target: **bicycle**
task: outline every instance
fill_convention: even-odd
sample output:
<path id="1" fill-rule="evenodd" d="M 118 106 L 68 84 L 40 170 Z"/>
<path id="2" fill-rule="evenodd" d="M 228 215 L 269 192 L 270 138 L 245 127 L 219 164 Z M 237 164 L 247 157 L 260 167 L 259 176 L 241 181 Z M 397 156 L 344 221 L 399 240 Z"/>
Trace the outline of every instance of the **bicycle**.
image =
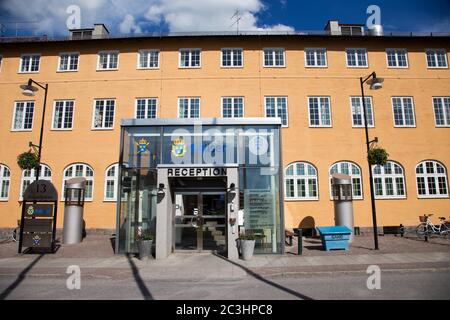
<path id="1" fill-rule="evenodd" d="M 423 216 L 419 216 L 420 224 L 416 228 L 417 237 L 421 238 L 430 237 L 434 235 L 439 236 L 443 238 L 450 239 L 450 222 L 446 221 L 446 217 L 439 217 L 440 222 L 438 226 L 434 225 L 429 218 L 434 214 L 424 214 Z"/>

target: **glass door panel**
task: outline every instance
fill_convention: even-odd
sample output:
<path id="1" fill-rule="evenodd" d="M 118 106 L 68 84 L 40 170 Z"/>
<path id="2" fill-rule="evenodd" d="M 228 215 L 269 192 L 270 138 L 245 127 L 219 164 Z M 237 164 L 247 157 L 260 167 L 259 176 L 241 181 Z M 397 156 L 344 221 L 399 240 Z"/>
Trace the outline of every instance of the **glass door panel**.
<path id="1" fill-rule="evenodd" d="M 199 199 L 198 194 L 175 194 L 175 250 L 198 250 L 199 226 Z"/>
<path id="2" fill-rule="evenodd" d="M 201 239 L 202 250 L 222 252 L 226 251 L 226 200 L 225 193 L 205 193 L 201 194 L 202 202 L 201 223 L 202 225 L 201 232 L 202 230 Z"/>

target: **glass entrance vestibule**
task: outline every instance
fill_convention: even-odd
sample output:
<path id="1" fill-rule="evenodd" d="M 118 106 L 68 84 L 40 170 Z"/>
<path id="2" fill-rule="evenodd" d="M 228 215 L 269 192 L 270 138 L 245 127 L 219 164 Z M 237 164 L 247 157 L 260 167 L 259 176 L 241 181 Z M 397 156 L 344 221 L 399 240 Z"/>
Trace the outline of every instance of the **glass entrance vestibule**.
<path id="1" fill-rule="evenodd" d="M 116 253 L 137 253 L 137 235 L 146 231 L 154 235 L 154 252 L 157 259 L 166 258 L 170 253 L 182 251 L 192 252 L 213 251 L 234 259 L 239 256 L 236 240 L 241 233 L 250 233 L 257 236 L 255 253 L 282 253 L 284 249 L 283 197 L 280 166 L 281 144 L 280 132 L 281 122 L 276 118 L 241 118 L 237 119 L 211 118 L 194 119 L 132 119 L 122 120 L 118 188 Z"/>

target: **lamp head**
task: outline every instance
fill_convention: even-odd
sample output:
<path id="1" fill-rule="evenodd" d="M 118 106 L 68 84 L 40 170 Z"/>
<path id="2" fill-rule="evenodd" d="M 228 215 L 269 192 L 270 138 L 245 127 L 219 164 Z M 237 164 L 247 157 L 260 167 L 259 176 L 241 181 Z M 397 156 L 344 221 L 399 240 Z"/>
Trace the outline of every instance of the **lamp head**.
<path id="1" fill-rule="evenodd" d="M 20 87 L 22 90 L 22 94 L 26 96 L 34 96 L 36 91 L 38 91 L 38 88 L 32 85 L 32 81 L 33 80 L 29 79 L 27 84 L 24 85 L 20 85 Z"/>
<path id="2" fill-rule="evenodd" d="M 373 78 L 368 80 L 367 82 L 370 86 L 370 89 L 373 90 L 377 90 L 382 88 L 382 83 L 384 80 L 383 78 L 377 77 L 375 71 L 373 74 Z"/>

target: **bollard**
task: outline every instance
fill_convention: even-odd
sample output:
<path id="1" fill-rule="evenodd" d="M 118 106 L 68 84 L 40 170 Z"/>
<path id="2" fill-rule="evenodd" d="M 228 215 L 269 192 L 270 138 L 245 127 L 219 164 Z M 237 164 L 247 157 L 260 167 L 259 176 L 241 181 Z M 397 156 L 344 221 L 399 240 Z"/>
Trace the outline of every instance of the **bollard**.
<path id="1" fill-rule="evenodd" d="M 400 233 L 402 238 L 404 235 L 405 229 L 403 225 L 404 224 L 400 224 Z"/>
<path id="2" fill-rule="evenodd" d="M 302 241 L 303 243 L 302 239 L 303 241 L 302 233 L 302 229 L 300 228 L 299 227 L 297 231 L 298 241 L 298 255 L 302 255 L 303 244 Z"/>

